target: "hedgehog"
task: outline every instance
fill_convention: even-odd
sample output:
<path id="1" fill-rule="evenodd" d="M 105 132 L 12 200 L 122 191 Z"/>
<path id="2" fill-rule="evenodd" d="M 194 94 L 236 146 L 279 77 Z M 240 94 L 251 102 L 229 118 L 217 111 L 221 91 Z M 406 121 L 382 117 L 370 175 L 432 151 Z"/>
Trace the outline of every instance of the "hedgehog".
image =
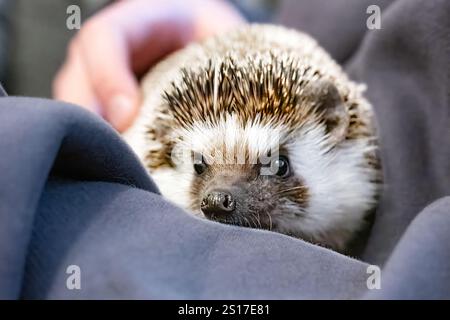
<path id="1" fill-rule="evenodd" d="M 343 253 L 355 238 L 367 225 L 376 205 L 381 183 L 375 121 L 371 104 L 364 98 L 365 85 L 352 82 L 342 69 L 318 43 L 307 34 L 275 25 L 250 24 L 188 46 L 170 55 L 151 69 L 142 81 L 143 104 L 139 116 L 124 137 L 138 155 L 165 197 L 197 216 L 221 223 L 268 230 L 299 238 Z"/>

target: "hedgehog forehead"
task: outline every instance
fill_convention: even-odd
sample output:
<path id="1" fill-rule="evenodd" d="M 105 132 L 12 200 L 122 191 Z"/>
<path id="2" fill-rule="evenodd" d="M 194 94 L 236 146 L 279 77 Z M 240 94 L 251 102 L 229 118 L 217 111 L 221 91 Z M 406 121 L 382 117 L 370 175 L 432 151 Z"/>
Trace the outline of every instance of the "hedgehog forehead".
<path id="1" fill-rule="evenodd" d="M 244 126 L 247 122 L 256 121 L 266 124 L 277 123 L 296 129 L 304 120 L 314 116 L 313 107 L 310 96 L 303 92 L 310 82 L 321 78 L 321 73 L 319 69 L 311 67 L 307 61 L 287 57 L 283 55 L 277 56 L 271 53 L 266 56 L 249 58 L 239 62 L 228 56 L 219 61 L 210 59 L 207 64 L 199 68 L 189 67 L 180 69 L 180 77 L 175 81 L 164 91 L 163 100 L 175 124 L 182 126 L 192 126 L 194 122 L 216 123 L 219 118 L 229 114 L 236 114 Z"/>
<path id="2" fill-rule="evenodd" d="M 244 124 L 238 119 L 236 115 L 229 115 L 222 118 L 214 124 L 201 122 L 195 122 L 189 127 L 176 130 L 176 134 L 185 148 L 200 154 L 209 154 L 212 152 L 220 152 L 225 158 L 233 158 L 239 155 L 235 153 L 245 152 L 245 156 L 254 159 L 263 155 L 272 154 L 279 151 L 281 145 L 286 142 L 284 132 L 286 131 L 282 126 L 278 126 L 263 124 L 257 122 Z"/>

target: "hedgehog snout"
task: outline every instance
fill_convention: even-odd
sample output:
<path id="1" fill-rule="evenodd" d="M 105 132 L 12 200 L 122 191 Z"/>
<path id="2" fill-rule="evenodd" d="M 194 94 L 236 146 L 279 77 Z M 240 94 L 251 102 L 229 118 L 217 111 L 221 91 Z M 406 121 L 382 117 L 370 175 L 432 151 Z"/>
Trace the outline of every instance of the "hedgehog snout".
<path id="1" fill-rule="evenodd" d="M 203 199 L 201 203 L 201 210 L 207 218 L 226 216 L 231 214 L 235 211 L 236 205 L 236 201 L 234 196 L 229 191 L 223 190 L 213 190 L 206 195 Z"/>

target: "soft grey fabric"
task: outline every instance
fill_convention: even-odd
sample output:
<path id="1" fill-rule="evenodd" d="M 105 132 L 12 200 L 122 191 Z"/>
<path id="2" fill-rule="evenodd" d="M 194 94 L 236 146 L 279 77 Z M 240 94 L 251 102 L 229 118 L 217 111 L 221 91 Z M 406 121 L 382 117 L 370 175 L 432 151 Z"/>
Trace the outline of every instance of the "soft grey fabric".
<path id="1" fill-rule="evenodd" d="M 361 31 L 366 26 L 355 25 L 358 40 L 344 41 L 344 33 L 329 40 L 353 46 L 355 52 L 341 56 L 352 78 L 368 83 L 367 97 L 373 102 L 379 124 L 382 157 L 386 184 L 372 230 L 359 261 L 299 240 L 271 232 L 232 227 L 198 219 L 165 201 L 133 154 L 116 133 L 102 120 L 77 107 L 44 100 L 0 97 L 0 298 L 329 298 L 450 298 L 450 112 L 449 97 L 450 3 L 446 1 L 397 0 L 384 9 L 381 30 Z M 366 284 L 368 263 L 377 263 L 381 268 L 381 290 L 368 290 Z M 70 264 L 81 267 L 81 290 L 68 290 L 66 269 Z M 291 4 L 291 11 L 311 9 L 312 3 L 301 1 Z M 332 15 L 346 16 L 346 7 L 339 7 Z M 349 17 L 339 23 L 353 24 Z M 328 48 L 339 48 L 335 43 Z"/>
<path id="2" fill-rule="evenodd" d="M 382 290 L 373 290 L 367 294 L 365 298 L 402 299 L 450 299 L 450 279 L 449 275 L 450 259 L 450 197 L 446 197 L 432 203 L 416 216 L 399 242 L 383 270 L 382 277 Z"/>

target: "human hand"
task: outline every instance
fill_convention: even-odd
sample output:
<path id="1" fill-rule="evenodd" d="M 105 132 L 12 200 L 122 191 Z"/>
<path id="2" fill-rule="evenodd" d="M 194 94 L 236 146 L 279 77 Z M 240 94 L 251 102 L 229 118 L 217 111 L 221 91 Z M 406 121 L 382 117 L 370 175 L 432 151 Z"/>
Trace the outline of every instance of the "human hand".
<path id="1" fill-rule="evenodd" d="M 53 87 L 53 95 L 55 99 L 77 104 L 101 115 L 119 131 L 123 131 L 131 125 L 138 112 L 141 100 L 137 78 L 148 70 L 153 64 L 166 55 L 192 41 L 200 40 L 208 36 L 225 31 L 244 22 L 240 14 L 229 4 L 220 0 L 122 0 L 109 6 L 88 20 L 70 43 L 66 59 L 54 80 Z"/>

